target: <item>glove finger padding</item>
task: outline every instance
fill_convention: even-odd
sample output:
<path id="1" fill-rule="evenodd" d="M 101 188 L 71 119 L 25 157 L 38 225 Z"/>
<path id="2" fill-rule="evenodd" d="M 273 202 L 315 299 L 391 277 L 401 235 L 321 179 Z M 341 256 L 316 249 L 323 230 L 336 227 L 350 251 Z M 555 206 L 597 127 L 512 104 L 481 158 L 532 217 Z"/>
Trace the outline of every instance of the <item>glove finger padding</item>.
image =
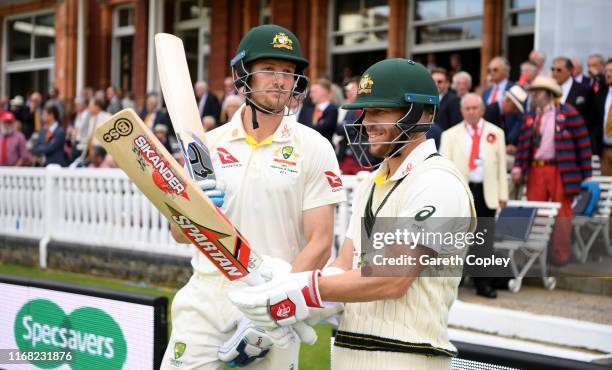
<path id="1" fill-rule="evenodd" d="M 322 308 L 309 308 L 309 316 L 306 322 L 311 326 L 318 324 L 318 323 L 343 312 L 344 304 L 335 302 L 325 302 L 324 300 Z"/>
<path id="2" fill-rule="evenodd" d="M 287 275 L 263 284 L 234 291 L 228 293 L 228 297 L 232 303 L 238 307 L 244 314 L 248 318 L 264 329 L 270 329 L 280 326 L 290 326 L 307 319 L 309 312 L 309 307 L 322 307 L 317 285 L 319 270 Z M 309 342 L 313 340 L 312 330 L 302 328 L 298 325 L 295 329 L 301 337 L 300 331 L 304 332 L 305 341 Z"/>
<path id="3" fill-rule="evenodd" d="M 230 367 L 245 366 L 266 355 L 275 342 L 283 343 L 286 347 L 290 339 L 284 339 L 279 333 L 275 333 L 276 337 L 275 340 L 262 329 L 255 327 L 248 319 L 244 318 L 240 322 L 234 334 L 218 349 L 218 358 Z M 290 332 L 292 340 L 296 339 Z"/>
<path id="4" fill-rule="evenodd" d="M 297 341 L 297 336 L 291 327 L 281 327 L 276 329 L 266 330 L 266 332 L 271 339 L 275 346 L 281 348 L 285 348 L 296 341 Z"/>
<path id="5" fill-rule="evenodd" d="M 270 281 L 273 279 L 290 273 L 292 268 L 290 264 L 279 258 L 273 257 L 266 255 L 262 255 L 263 261 L 259 269 L 259 273 L 266 282 Z"/>
<path id="6" fill-rule="evenodd" d="M 295 331 L 299 337 L 302 342 L 311 345 L 317 341 L 318 337 L 315 330 L 305 322 L 297 322 L 293 327 Z"/>
<path id="7" fill-rule="evenodd" d="M 198 188 L 199 187 L 204 191 L 215 189 L 217 184 L 216 180 L 210 179 L 203 179 L 205 180 L 201 180 L 197 181 Z"/>

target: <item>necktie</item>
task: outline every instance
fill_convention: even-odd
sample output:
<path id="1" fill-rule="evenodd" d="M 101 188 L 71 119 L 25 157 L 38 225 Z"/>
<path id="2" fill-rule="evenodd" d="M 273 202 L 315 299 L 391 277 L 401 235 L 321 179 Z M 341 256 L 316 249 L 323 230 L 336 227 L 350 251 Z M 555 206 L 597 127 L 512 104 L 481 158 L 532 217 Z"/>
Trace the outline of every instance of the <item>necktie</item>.
<path id="1" fill-rule="evenodd" d="M 2 135 L 2 149 L 0 152 L 0 165 L 8 165 L 7 161 L 8 159 L 8 136 L 6 135 Z"/>
<path id="2" fill-rule="evenodd" d="M 475 161 L 479 156 L 480 137 L 480 133 L 477 126 L 473 127 L 472 142 L 471 150 L 470 154 L 469 163 L 469 169 L 473 171 L 476 167 Z"/>
<path id="3" fill-rule="evenodd" d="M 53 133 L 49 128 L 46 132 L 45 138 L 45 142 L 50 142 L 48 141 L 52 138 L 53 134 Z"/>
<path id="4" fill-rule="evenodd" d="M 598 93 L 600 89 L 599 80 L 595 77 L 593 78 L 594 82 L 592 86 L 594 93 Z"/>
<path id="5" fill-rule="evenodd" d="M 496 103 L 497 101 L 497 96 L 498 86 L 494 84 L 490 99 L 490 103 Z"/>
<path id="6" fill-rule="evenodd" d="M 536 117 L 535 126 L 535 131 L 533 137 L 535 145 L 535 146 L 533 154 L 535 154 L 535 150 L 536 150 L 540 147 L 541 137 L 542 136 L 541 129 L 541 123 L 543 112 L 539 112 Z"/>
<path id="7" fill-rule="evenodd" d="M 612 104 L 611 107 L 609 109 L 606 120 L 605 132 L 606 136 L 612 136 Z"/>
<path id="8" fill-rule="evenodd" d="M 317 107 L 314 112 L 312 118 L 312 122 L 313 124 L 317 123 L 322 114 L 321 110 Z"/>
<path id="9" fill-rule="evenodd" d="M 34 113 L 34 130 L 35 132 L 39 132 L 40 130 L 40 118 L 38 112 L 38 110 L 35 110 Z"/>

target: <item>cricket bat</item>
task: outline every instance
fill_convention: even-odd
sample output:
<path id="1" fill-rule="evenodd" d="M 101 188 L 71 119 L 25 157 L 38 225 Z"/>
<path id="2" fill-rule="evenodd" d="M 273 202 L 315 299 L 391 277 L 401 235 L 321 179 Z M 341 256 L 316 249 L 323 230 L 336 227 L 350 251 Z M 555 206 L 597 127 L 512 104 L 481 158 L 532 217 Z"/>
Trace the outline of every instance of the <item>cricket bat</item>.
<path id="1" fill-rule="evenodd" d="M 173 35 L 165 33 L 157 33 L 155 37 L 156 56 L 158 67 L 158 72 L 164 97 L 178 141 L 184 156 L 189 175 L 195 180 L 214 179 L 213 168 L 208 147 L 206 145 L 205 133 L 200 119 L 199 112 L 191 83 L 184 46 L 181 39 Z M 313 344 L 316 340 L 316 335 L 313 330 L 304 323 L 298 323 L 293 326 L 296 331 L 300 332 L 300 336 L 304 342 Z M 248 275 L 242 279 L 249 285 L 257 285 L 263 283 L 264 279 L 254 270 L 248 270 Z M 262 259 L 248 246 L 249 256 L 256 256 L 257 262 Z M 247 244 L 236 229 L 232 226 L 242 244 Z M 227 222 L 231 224 L 229 220 L 215 207 L 216 211 L 220 213 Z M 238 249 L 229 253 L 239 253 Z"/>
<path id="2" fill-rule="evenodd" d="M 124 109 L 113 116 L 95 130 L 95 136 L 117 164 L 128 176 L 140 190 L 169 221 L 177 226 L 186 237 L 230 280 L 241 280 L 250 285 L 259 285 L 265 281 L 258 271 L 263 259 L 253 250 L 248 242 L 225 215 L 215 206 L 183 168 L 172 156 L 132 109 Z M 313 344 L 316 340 L 316 333 L 302 321 L 293 326 L 305 343 Z"/>
<path id="3" fill-rule="evenodd" d="M 181 39 L 173 35 L 165 33 L 157 33 L 155 37 L 155 44 L 157 64 L 164 100 L 166 104 L 178 142 L 181 148 L 189 175 L 197 181 L 208 179 L 215 179 L 209 150 L 206 145 L 205 135 L 200 116 L 189 73 L 184 47 Z"/>
<path id="4" fill-rule="evenodd" d="M 256 275 L 249 275 L 260 266 L 262 261 L 226 216 L 215 206 L 183 168 L 164 147 L 133 110 L 125 108 L 95 130 L 95 136 L 120 167 L 142 192 L 171 223 L 176 224 L 185 236 L 230 280 L 244 279 L 250 284 L 260 283 L 262 279 Z"/>

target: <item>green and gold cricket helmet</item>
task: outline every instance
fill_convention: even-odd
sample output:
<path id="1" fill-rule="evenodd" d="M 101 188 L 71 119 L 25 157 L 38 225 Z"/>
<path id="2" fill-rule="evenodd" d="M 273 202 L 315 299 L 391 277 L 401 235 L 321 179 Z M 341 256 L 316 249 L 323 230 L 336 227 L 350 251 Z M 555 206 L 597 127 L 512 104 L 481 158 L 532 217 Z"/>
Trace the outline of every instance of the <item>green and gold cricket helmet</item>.
<path id="1" fill-rule="evenodd" d="M 237 49 L 236 55 L 230 63 L 233 68 L 239 60 L 246 64 L 261 59 L 279 59 L 293 62 L 296 66 L 296 72 L 302 72 L 309 65 L 308 60 L 303 57 L 300 44 L 298 39 L 292 32 L 285 28 L 277 25 L 270 24 L 268 25 L 263 25 L 252 28 L 242 39 Z"/>
<path id="2" fill-rule="evenodd" d="M 290 101 L 293 99 L 301 101 L 305 98 L 306 89 L 308 85 L 308 79 L 304 74 L 304 70 L 308 65 L 308 60 L 303 57 L 298 39 L 291 31 L 280 26 L 271 24 L 254 27 L 244 36 L 239 44 L 236 55 L 230 62 L 234 78 L 234 84 L 237 89 L 244 88 L 243 92 L 245 96 L 247 104 L 264 113 L 273 114 L 285 113 L 285 107 L 298 106 Z M 252 94 L 258 92 L 251 89 L 251 77 L 255 74 L 250 69 L 250 64 L 262 59 L 272 59 L 288 61 L 296 65 L 295 73 L 285 73 L 293 76 L 294 82 L 290 90 L 286 91 L 289 97 L 288 101 L 279 101 L 275 107 L 264 107 L 255 102 L 252 98 Z M 278 77 L 279 73 L 274 71 L 274 76 Z M 259 71 L 255 73 L 272 73 Z M 289 114 L 296 113 L 290 110 Z"/>
<path id="3" fill-rule="evenodd" d="M 357 96 L 354 102 L 341 106 L 345 109 L 381 108 L 410 108 L 416 105 L 430 105 L 437 106 L 439 102 L 438 90 L 428 70 L 420 64 L 408 59 L 395 58 L 397 59 L 388 59 L 378 62 L 367 69 L 359 81 Z"/>

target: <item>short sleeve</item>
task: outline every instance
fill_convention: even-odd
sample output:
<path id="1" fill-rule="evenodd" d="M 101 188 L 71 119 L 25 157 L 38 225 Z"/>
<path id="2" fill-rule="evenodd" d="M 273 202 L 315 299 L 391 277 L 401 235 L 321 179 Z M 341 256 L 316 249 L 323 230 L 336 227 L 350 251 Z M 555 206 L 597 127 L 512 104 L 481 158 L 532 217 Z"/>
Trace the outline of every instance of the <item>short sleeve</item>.
<path id="1" fill-rule="evenodd" d="M 309 161 L 306 165 L 307 174 L 305 178 L 303 210 L 307 210 L 325 205 L 338 203 L 346 201 L 346 194 L 343 186 L 338 163 L 333 149 L 331 145 L 328 141 L 321 138 L 321 141 L 315 144 L 313 139 L 309 145 L 315 146 L 309 150 L 309 158 L 305 160 Z"/>

